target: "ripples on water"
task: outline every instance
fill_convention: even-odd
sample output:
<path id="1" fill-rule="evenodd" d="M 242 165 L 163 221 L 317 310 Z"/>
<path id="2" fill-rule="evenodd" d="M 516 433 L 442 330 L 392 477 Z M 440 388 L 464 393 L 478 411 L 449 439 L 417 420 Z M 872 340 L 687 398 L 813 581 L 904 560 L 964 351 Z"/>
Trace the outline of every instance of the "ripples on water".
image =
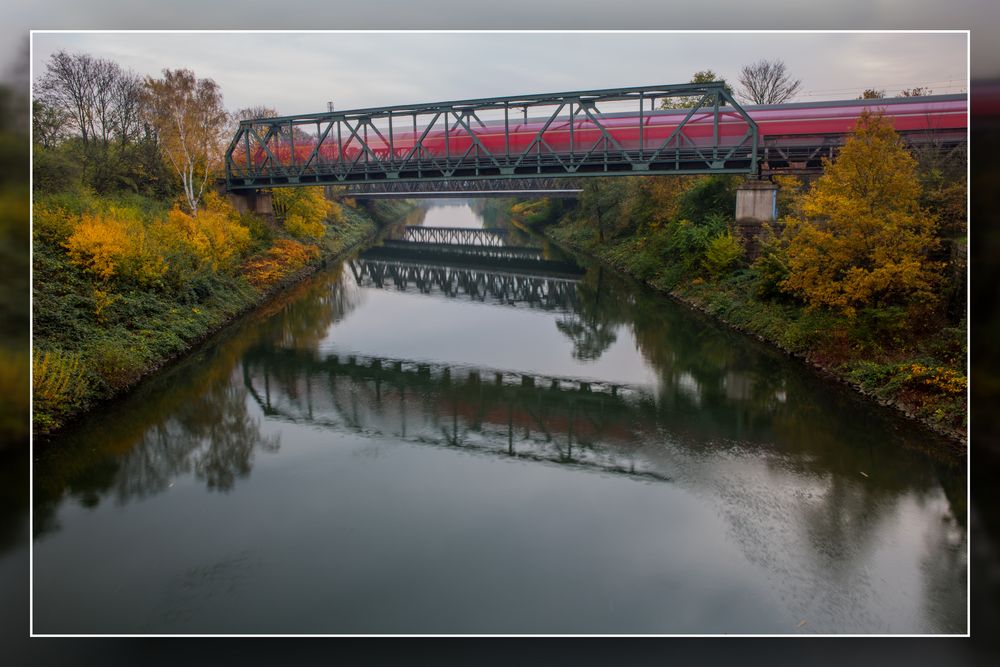
<path id="1" fill-rule="evenodd" d="M 965 632 L 966 585 L 965 464 L 949 458 L 933 437 L 825 383 L 795 362 L 594 266 L 584 266 L 515 228 L 499 227 L 494 250 L 390 241 L 317 276 L 259 315 L 232 328 L 198 353 L 35 454 L 35 631 L 42 633 L 564 633 L 939 633 Z M 482 228 L 482 220 L 466 202 L 441 202 L 403 222 L 430 227 Z"/>

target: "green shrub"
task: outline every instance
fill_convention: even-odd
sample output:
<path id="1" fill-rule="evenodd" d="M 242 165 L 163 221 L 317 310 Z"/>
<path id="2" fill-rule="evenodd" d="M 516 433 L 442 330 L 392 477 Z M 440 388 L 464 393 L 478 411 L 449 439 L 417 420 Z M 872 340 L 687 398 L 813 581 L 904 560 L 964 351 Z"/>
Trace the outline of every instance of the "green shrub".
<path id="1" fill-rule="evenodd" d="M 777 239 L 773 237 L 763 243 L 758 257 L 752 265 L 751 269 L 755 279 L 753 289 L 754 294 L 758 299 L 786 300 L 790 297 L 781 289 L 781 285 L 789 275 L 788 258 L 785 246 Z"/>
<path id="2" fill-rule="evenodd" d="M 134 385 L 141 377 L 145 362 L 144 355 L 135 347 L 122 345 L 120 340 L 102 339 L 92 344 L 86 353 L 88 363 L 103 385 L 113 393 Z"/>
<path id="3" fill-rule="evenodd" d="M 708 244 L 703 262 L 703 266 L 713 277 L 717 277 L 737 266 L 743 255 L 743 248 L 739 241 L 728 231 L 716 235 Z"/>

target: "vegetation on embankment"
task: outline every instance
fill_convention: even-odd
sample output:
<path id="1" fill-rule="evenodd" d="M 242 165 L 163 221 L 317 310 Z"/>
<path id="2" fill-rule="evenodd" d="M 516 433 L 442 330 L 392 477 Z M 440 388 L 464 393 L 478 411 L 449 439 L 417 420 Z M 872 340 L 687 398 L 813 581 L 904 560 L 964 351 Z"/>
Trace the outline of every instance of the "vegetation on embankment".
<path id="1" fill-rule="evenodd" d="M 380 218 L 402 208 L 398 204 L 373 210 L 327 201 L 319 189 L 296 189 L 274 194 L 280 221 L 272 221 L 250 214 L 239 214 L 216 195 L 207 196 L 196 218 L 168 202 L 133 194 L 98 196 L 84 192 L 40 193 L 34 202 L 34 321 L 33 325 L 34 429 L 39 434 L 53 431 L 102 400 L 116 396 L 248 310 L 329 260 L 373 237 Z"/>
<path id="2" fill-rule="evenodd" d="M 274 109 L 256 108 L 226 112 L 220 86 L 187 70 L 163 70 L 163 78 L 143 77 L 106 59 L 60 51 L 52 55 L 38 78 L 32 116 L 34 205 L 33 212 L 33 347 L 30 361 L 18 367 L 0 346 L 0 389 L 24 383 L 29 362 L 33 373 L 33 428 L 36 434 L 51 432 L 100 401 L 117 395 L 291 282 L 374 235 L 380 221 L 394 220 L 409 204 L 380 203 L 363 208 L 348 200 L 343 205 L 327 200 L 321 188 L 287 188 L 273 192 L 274 219 L 239 213 L 212 191 L 212 182 L 222 174 L 223 154 L 238 121 L 279 115 Z M 26 400 L 13 411 L 17 417 L 27 414 Z M 8 414 L 0 410 L 0 428 L 7 428 Z"/>
<path id="3" fill-rule="evenodd" d="M 635 179 L 602 179 L 587 184 L 576 209 L 562 216 L 548 216 L 545 233 L 556 242 L 592 256 L 732 326 L 799 357 L 884 404 L 891 405 L 953 439 L 965 442 L 967 417 L 965 270 L 945 248 L 964 232 L 964 197 L 953 197 L 956 189 L 963 190 L 964 166 L 952 172 L 955 181 L 941 176 L 946 164 L 929 175 L 879 119 L 869 119 L 856 132 L 854 143 L 811 185 L 784 177 L 779 204 L 784 216 L 751 262 L 731 219 L 739 179 L 727 177 Z M 534 218 L 543 206 L 523 202 L 512 205 L 511 216 Z"/>

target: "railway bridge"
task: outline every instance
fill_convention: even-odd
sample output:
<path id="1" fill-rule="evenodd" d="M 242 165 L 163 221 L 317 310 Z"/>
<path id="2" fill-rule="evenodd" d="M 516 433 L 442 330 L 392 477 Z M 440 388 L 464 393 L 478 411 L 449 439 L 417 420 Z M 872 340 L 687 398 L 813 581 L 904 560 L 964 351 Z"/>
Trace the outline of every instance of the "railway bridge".
<path id="1" fill-rule="evenodd" d="M 892 117 L 896 129 L 912 144 L 931 144 L 948 151 L 965 144 L 967 132 L 967 97 L 962 95 L 741 106 L 720 82 L 636 87 L 486 98 L 242 120 L 225 153 L 225 188 L 241 209 L 270 210 L 269 188 L 328 185 L 351 197 L 384 197 L 469 196 L 530 193 L 574 196 L 582 179 L 595 176 L 693 174 L 747 174 L 747 185 L 738 192 L 737 218 L 773 220 L 776 187 L 765 177 L 779 171 L 806 172 L 820 170 L 823 158 L 833 157 L 864 111 L 878 110 Z"/>

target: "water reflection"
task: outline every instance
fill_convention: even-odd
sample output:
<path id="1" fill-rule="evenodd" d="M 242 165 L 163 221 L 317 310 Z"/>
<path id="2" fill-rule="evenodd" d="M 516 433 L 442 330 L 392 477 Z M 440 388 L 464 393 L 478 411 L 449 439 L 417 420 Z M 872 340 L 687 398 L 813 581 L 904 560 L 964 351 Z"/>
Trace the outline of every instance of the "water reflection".
<path id="1" fill-rule="evenodd" d="M 305 471 L 329 449 L 303 450 L 306 441 L 374 451 L 404 447 L 478 456 L 484 472 L 497 460 L 589 476 L 607 495 L 578 497 L 583 512 L 617 512 L 616 497 L 599 480 L 638 482 L 670 494 L 680 491 L 721 523 L 720 535 L 705 518 L 693 525 L 656 502 L 630 506 L 618 529 L 625 543 L 644 541 L 647 528 L 665 520 L 677 543 L 717 540 L 726 571 L 748 571 L 746 586 L 763 588 L 720 626 L 726 631 L 792 631 L 808 618 L 807 632 L 963 632 L 965 625 L 965 494 L 963 462 L 945 455 L 934 438 L 875 409 L 770 350 L 747 341 L 598 267 L 580 267 L 555 251 L 514 244 L 488 250 L 401 241 L 396 229 L 387 241 L 308 283 L 117 405 L 42 448 L 35 471 L 35 534 L 53 542 L 39 566 L 59 561 L 61 522 L 73 520 L 67 499 L 98 513 L 112 498 L 120 508 L 183 487 L 202 492 L 191 501 L 238 523 L 242 506 L 226 510 L 213 499 L 240 488 L 245 504 L 258 497 L 281 507 L 287 492 L 251 478 L 262 456 Z M 637 568 L 653 579 L 631 582 L 628 572 L 582 550 L 577 566 L 598 573 L 609 567 L 637 588 L 654 581 L 678 581 L 668 558 Z M 453 460 L 427 455 L 440 469 L 421 468 L 430 486 L 412 503 L 431 506 L 459 483 Z M 377 508 L 384 487 L 344 495 L 326 484 L 314 489 L 323 508 L 346 502 Z M 514 544 L 529 538 L 534 518 L 519 513 L 518 522 L 490 524 Z M 646 628 L 642 619 L 618 614 L 568 627 L 632 629 Z M 230 547 L 186 567 L 200 572 L 245 551 Z M 299 540 L 310 541 L 313 505 L 291 505 L 287 516 L 304 515 Z M 469 614 L 442 605 L 437 631 L 448 631 Z M 538 580 L 523 580 L 522 601 L 553 574 L 538 563 Z M 448 525 L 421 524 L 420 544 L 441 538 Z M 297 567 L 295 558 L 273 554 L 275 572 Z M 357 537 L 367 535 L 368 523 L 358 520 L 341 526 Z M 569 601 L 584 582 L 574 581 L 553 596 Z M 678 606 L 705 609 L 712 604 L 694 594 Z M 713 587 L 711 574 L 688 572 L 704 591 Z M 449 577 L 438 595 L 466 596 Z M 514 488 L 531 473 L 504 467 Z M 515 624 L 495 631 L 547 631 Z M 373 616 L 364 631 L 384 631 Z M 235 586 L 254 587 L 254 578 L 243 576 Z M 42 595 L 42 612 L 56 603 Z M 567 540 L 600 538 L 584 532 Z M 327 521 L 328 508 L 313 519 Z"/>

